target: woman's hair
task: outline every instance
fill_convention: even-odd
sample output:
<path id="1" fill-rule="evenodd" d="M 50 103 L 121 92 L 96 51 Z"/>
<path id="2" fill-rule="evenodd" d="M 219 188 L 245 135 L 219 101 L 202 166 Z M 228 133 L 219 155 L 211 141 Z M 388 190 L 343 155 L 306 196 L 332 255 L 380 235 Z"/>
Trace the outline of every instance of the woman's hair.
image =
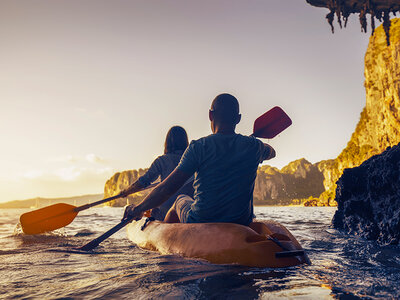
<path id="1" fill-rule="evenodd" d="M 186 132 L 185 129 L 179 126 L 174 126 L 169 129 L 169 130 L 166 137 L 164 147 L 164 154 L 170 153 L 175 151 L 180 150 L 184 151 L 187 147 L 189 143 L 188 141 L 188 137 Z"/>

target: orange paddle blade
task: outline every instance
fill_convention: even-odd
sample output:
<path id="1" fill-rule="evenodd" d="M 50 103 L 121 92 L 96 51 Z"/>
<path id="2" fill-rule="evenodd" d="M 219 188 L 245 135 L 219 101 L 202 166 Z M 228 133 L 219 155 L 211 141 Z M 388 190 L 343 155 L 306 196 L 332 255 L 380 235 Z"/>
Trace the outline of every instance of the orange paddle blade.
<path id="1" fill-rule="evenodd" d="M 25 234 L 38 234 L 46 232 L 55 230 L 66 226 L 72 222 L 76 216 L 78 212 L 75 211 L 75 206 L 63 203 L 60 203 L 52 205 L 40 209 L 25 213 L 20 216 L 20 221 L 22 229 Z"/>

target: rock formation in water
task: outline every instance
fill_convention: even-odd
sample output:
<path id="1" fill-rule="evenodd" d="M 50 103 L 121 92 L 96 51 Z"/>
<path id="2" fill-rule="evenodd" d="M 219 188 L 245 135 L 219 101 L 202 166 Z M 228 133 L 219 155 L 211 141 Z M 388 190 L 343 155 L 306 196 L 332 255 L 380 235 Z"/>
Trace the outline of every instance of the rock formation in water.
<path id="1" fill-rule="evenodd" d="M 368 48 L 365 57 L 365 75 L 366 105 L 361 114 L 359 122 L 351 138 L 346 147 L 335 160 L 327 161 L 321 169 L 324 174 L 324 181 L 325 191 L 320 197 L 324 202 L 327 199 L 333 199 L 335 195 L 336 182 L 342 174 L 344 169 L 358 166 L 364 161 L 374 155 L 380 153 L 390 146 L 395 145 L 400 142 L 400 24 L 400 19 L 393 19 L 390 31 L 390 36 L 391 44 L 387 47 L 385 34 L 382 26 L 377 28 L 373 36 L 371 36 Z"/>
<path id="2" fill-rule="evenodd" d="M 338 183 L 336 194 L 336 199 L 338 203 L 338 209 L 335 214 L 333 220 L 334 227 L 349 233 L 359 235 L 365 238 L 376 240 L 381 244 L 399 244 L 400 240 L 400 143 L 398 145 L 388 149 L 381 154 L 372 157 L 359 166 L 351 169 L 345 169 Z"/>
<path id="3" fill-rule="evenodd" d="M 390 34 L 389 30 L 391 25 L 390 14 L 396 15 L 396 12 L 400 11 L 400 0 L 305 0 L 310 4 L 314 6 L 328 8 L 330 11 L 326 17 L 334 33 L 333 19 L 334 21 L 335 14 L 339 25 L 342 29 L 342 23 L 345 27 L 347 25 L 348 17 L 353 13 L 358 13 L 361 26 L 363 31 L 367 33 L 367 16 L 369 13 L 372 32 L 373 33 L 375 29 L 375 18 L 383 23 L 383 27 L 386 34 L 386 41 L 389 46 L 390 42 Z"/>
<path id="4" fill-rule="evenodd" d="M 138 170 L 131 170 L 115 173 L 106 183 L 104 189 L 104 198 L 110 197 L 116 195 L 129 186 L 134 182 L 148 170 L 146 169 L 140 169 Z M 147 190 L 130 195 L 125 198 L 116 199 L 106 204 L 112 206 L 124 206 L 127 204 L 138 204 L 145 196 L 149 194 L 151 190 Z"/>
<path id="5" fill-rule="evenodd" d="M 323 174 L 319 169 L 318 164 L 312 164 L 303 158 L 290 163 L 280 170 L 274 167 L 266 166 L 261 166 L 258 170 L 255 186 L 254 195 L 255 203 L 261 205 L 280 205 L 291 204 L 293 199 L 300 199 L 312 198 L 318 197 L 324 190 L 323 181 Z M 140 169 L 121 172 L 114 175 L 106 182 L 104 189 L 104 197 L 110 197 L 117 194 L 135 181 L 147 171 Z M 108 204 L 112 206 L 123 206 L 128 203 L 133 204 L 139 203 L 150 191 L 144 191 L 129 196 L 127 199 L 118 199 Z"/>
<path id="6" fill-rule="evenodd" d="M 280 170 L 274 167 L 268 166 L 269 165 L 262 166 L 258 169 L 254 192 L 254 203 L 261 205 L 281 205 L 293 203 L 292 199 L 305 199 L 311 197 L 317 197 L 324 191 L 323 180 L 323 174 L 319 169 L 317 164 L 312 164 L 303 158 L 292 162 Z"/>

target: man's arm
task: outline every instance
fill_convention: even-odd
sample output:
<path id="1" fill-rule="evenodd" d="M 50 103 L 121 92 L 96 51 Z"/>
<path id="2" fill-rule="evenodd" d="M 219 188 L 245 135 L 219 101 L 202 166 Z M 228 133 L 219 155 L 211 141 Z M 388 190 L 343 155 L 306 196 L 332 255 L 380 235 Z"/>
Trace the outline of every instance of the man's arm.
<path id="1" fill-rule="evenodd" d="M 269 145 L 264 143 L 264 146 L 268 148 L 269 148 L 269 154 L 267 158 L 265 158 L 266 160 L 274 158 L 276 156 L 276 152 L 275 152 L 274 148 Z"/>
<path id="2" fill-rule="evenodd" d="M 141 217 L 146 210 L 152 209 L 159 206 L 167 200 L 181 188 L 184 184 L 192 175 L 180 170 L 176 168 L 167 178 L 163 181 L 137 206 L 131 205 L 127 207 L 124 214 L 124 218 L 129 218 L 136 219 Z"/>
<path id="3" fill-rule="evenodd" d="M 131 194 L 143 190 L 145 187 L 141 182 L 137 180 L 131 185 L 127 188 L 121 191 L 119 194 L 120 197 L 126 197 Z"/>

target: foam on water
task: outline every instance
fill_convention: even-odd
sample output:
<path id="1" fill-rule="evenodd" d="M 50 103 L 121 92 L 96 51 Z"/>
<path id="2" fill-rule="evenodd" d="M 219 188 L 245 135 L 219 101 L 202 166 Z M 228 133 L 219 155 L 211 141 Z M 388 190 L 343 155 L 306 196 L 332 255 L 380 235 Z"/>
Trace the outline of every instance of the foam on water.
<path id="1" fill-rule="evenodd" d="M 30 236 L 14 231 L 19 217 L 25 210 L 0 209 L 0 282 L 1 298 L 72 298 L 76 299 L 113 298 L 127 298 L 142 299 L 172 297 L 188 299 L 208 299 L 212 298 L 231 299 L 338 299 L 383 299 L 400 297 L 400 248 L 396 246 L 381 247 L 373 242 L 342 234 L 329 226 L 335 208 L 271 207 L 256 207 L 257 218 L 278 220 L 292 232 L 307 251 L 313 263 L 311 266 L 301 266 L 285 269 L 252 268 L 228 265 L 214 265 L 201 260 L 187 259 L 177 256 L 167 256 L 140 249 L 127 240 L 125 230 L 120 231 L 105 241 L 93 251 L 84 254 L 75 250 L 118 223 L 122 215 L 122 208 L 96 208 L 81 212 L 74 221 L 64 229 L 55 233 Z"/>

